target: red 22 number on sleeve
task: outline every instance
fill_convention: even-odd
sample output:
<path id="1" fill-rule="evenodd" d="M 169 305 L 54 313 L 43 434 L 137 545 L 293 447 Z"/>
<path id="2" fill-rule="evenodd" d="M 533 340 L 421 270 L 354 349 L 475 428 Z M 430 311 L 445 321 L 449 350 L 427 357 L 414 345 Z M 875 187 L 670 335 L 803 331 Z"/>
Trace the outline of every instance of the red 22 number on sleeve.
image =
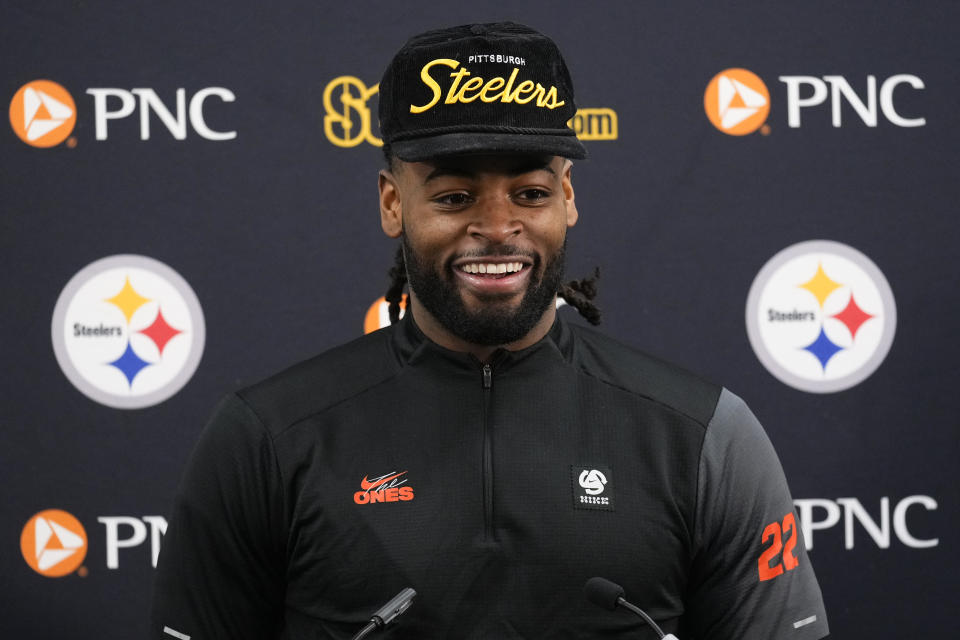
<path id="1" fill-rule="evenodd" d="M 797 541 L 795 515 L 791 512 L 784 516 L 782 523 L 778 522 L 771 523 L 764 528 L 761 541 L 765 545 L 772 537 L 772 544 L 764 550 L 758 561 L 759 580 L 764 581 L 772 579 L 795 568 L 799 562 L 793 554 Z M 782 550 L 782 562 L 771 566 L 771 562 Z M 782 541 L 786 536 L 786 544 Z"/>

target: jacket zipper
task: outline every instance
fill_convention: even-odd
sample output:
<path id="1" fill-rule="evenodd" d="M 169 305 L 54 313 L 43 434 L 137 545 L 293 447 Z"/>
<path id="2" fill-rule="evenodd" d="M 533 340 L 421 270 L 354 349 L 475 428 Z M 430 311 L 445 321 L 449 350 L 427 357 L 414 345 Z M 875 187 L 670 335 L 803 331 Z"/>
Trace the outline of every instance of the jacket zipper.
<path id="1" fill-rule="evenodd" d="M 483 364 L 482 371 L 483 406 L 482 412 L 483 422 L 482 482 L 484 518 L 484 541 L 490 541 L 494 540 L 493 525 L 493 472 L 492 449 L 492 426 L 490 422 L 490 418 L 492 399 L 492 366 L 488 364 Z"/>

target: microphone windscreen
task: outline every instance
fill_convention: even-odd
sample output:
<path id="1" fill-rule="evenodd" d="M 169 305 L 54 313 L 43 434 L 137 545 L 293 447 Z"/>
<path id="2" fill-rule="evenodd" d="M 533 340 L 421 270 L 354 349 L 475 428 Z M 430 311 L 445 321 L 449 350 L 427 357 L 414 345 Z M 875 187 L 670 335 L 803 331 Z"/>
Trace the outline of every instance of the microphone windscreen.
<path id="1" fill-rule="evenodd" d="M 618 599 L 624 596 L 624 589 L 620 586 L 602 577 L 593 577 L 588 580 L 584 587 L 584 592 L 588 600 L 594 604 L 609 610 L 614 610 L 618 605 Z"/>

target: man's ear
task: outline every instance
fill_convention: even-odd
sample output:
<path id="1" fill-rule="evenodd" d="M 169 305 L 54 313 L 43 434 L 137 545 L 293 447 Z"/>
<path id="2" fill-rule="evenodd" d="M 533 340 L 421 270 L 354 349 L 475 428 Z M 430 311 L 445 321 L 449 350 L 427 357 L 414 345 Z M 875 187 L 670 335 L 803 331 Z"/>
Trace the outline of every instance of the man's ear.
<path id="1" fill-rule="evenodd" d="M 402 219 L 402 202 L 396 176 L 388 170 L 380 170 L 378 185 L 382 229 L 387 236 L 394 239 L 400 237 L 403 228 Z"/>
<path id="2" fill-rule="evenodd" d="M 574 226 L 578 219 L 578 212 L 576 207 L 574 190 L 572 184 L 572 163 L 569 159 L 565 159 L 561 175 L 561 182 L 564 198 L 566 205 L 566 224 L 568 228 Z"/>

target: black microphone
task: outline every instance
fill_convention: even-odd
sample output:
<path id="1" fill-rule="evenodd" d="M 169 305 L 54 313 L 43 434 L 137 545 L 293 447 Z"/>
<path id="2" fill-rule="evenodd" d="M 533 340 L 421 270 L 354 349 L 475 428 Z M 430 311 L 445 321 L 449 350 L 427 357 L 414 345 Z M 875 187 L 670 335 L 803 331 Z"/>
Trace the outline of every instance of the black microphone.
<path id="1" fill-rule="evenodd" d="M 584 587 L 584 591 L 588 600 L 596 605 L 609 610 L 615 610 L 619 605 L 640 616 L 657 634 L 661 640 L 679 640 L 672 634 L 665 634 L 649 615 L 639 608 L 624 599 L 625 590 L 620 586 L 602 577 L 593 577 L 587 581 Z"/>
<path id="2" fill-rule="evenodd" d="M 408 587 L 404 589 L 373 614 L 369 623 L 354 636 L 352 640 L 360 640 L 364 638 L 375 630 L 383 628 L 404 612 L 412 605 L 416 592 L 414 589 Z"/>

